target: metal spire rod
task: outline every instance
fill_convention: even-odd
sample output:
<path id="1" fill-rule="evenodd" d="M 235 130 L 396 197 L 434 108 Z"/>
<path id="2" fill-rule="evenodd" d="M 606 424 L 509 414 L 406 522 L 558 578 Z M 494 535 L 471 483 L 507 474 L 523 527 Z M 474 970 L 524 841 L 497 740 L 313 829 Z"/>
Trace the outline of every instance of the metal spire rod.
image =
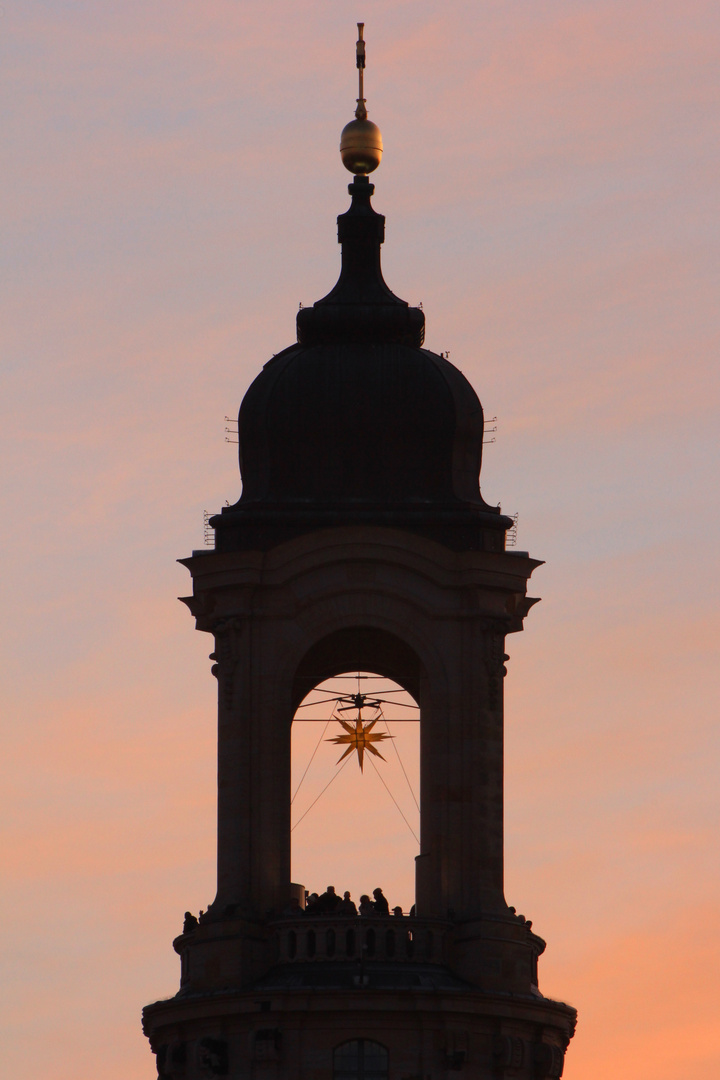
<path id="1" fill-rule="evenodd" d="M 365 43 L 363 37 L 364 23 L 358 23 L 358 39 L 356 45 L 356 62 L 358 70 L 359 86 L 359 95 L 355 115 L 357 120 L 365 120 L 367 117 L 367 113 L 364 95 L 364 80 L 365 56 Z"/>

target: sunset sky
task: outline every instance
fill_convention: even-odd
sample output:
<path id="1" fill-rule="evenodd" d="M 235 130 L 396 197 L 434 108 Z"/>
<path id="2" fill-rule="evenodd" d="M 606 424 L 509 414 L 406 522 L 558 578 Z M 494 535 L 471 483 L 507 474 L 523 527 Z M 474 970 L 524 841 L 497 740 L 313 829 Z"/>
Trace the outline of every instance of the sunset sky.
<path id="1" fill-rule="evenodd" d="M 3 691 L 0 1041 L 4 1075 L 17 1080 L 152 1080 L 155 1064 L 140 1028 L 140 1007 L 177 990 L 180 964 L 171 947 L 185 910 L 205 908 L 214 895 L 215 705 L 209 641 L 175 598 L 191 591 L 187 571 L 175 561 L 203 544 L 203 515 L 240 495 L 236 447 L 225 443 L 225 424 L 263 363 L 295 340 L 295 311 L 330 291 L 340 266 L 334 218 L 350 203 L 337 145 L 355 104 L 355 22 L 366 22 L 368 107 L 386 142 L 373 205 L 387 217 L 383 270 L 393 291 L 426 311 L 428 348 L 445 351 L 472 382 L 499 430 L 483 464 L 482 494 L 519 518 L 518 547 L 545 561 L 530 586 L 542 600 L 507 647 L 506 896 L 549 943 L 540 968 L 540 989 L 579 1008 L 578 1032 L 568 1051 L 564 1080 L 707 1080 L 720 1075 L 718 628 L 718 447 L 720 6 L 716 0 L 366 0 L 361 7 L 343 0 L 1 0 L 2 395 Z M 347 842 L 352 807 L 306 821 L 327 848 L 327 875 L 304 884 L 319 890 L 334 878 L 333 852 Z M 412 867 L 405 839 L 378 800 L 378 858 Z"/>

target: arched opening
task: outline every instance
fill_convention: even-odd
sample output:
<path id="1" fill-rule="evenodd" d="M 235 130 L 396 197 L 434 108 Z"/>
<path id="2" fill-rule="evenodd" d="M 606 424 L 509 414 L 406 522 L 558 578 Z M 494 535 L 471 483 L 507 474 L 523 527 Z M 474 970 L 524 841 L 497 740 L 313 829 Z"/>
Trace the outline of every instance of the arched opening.
<path id="1" fill-rule="evenodd" d="M 419 853 L 420 819 L 420 712 L 417 700 L 403 684 L 373 670 L 342 671 L 315 683 L 298 703 L 292 727 L 291 835 L 292 879 L 320 898 L 316 914 L 351 914 L 365 896 L 362 915 L 381 910 L 386 898 L 390 915 L 409 914 L 415 902 L 415 858 Z M 345 891 L 351 898 L 336 911 L 328 910 L 327 885 L 332 885 L 342 903 Z M 372 895 L 380 888 L 382 897 Z"/>
<path id="2" fill-rule="evenodd" d="M 368 1039 L 356 1039 L 344 1043 L 334 1049 L 333 1056 L 333 1080 L 387 1080 L 388 1074 L 388 1051 L 383 1045 Z"/>
<path id="3" fill-rule="evenodd" d="M 293 689 L 293 703 L 295 708 L 315 686 L 339 673 L 363 671 L 379 673 L 393 680 L 408 691 L 417 703 L 421 705 L 421 687 L 422 673 L 420 660 L 415 652 L 405 642 L 395 635 L 374 627 L 351 627 L 327 635 L 309 649 L 302 660 L 295 674 Z"/>

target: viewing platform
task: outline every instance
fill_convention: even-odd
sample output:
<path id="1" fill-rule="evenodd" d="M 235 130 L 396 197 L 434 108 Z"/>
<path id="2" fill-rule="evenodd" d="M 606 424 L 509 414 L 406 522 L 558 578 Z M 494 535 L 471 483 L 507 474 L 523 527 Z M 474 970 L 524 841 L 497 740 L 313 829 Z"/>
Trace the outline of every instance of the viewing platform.
<path id="1" fill-rule="evenodd" d="M 323 962 L 377 962 L 396 961 L 421 964 L 445 964 L 445 938 L 450 924 L 443 921 L 422 919 L 411 916 L 303 916 L 277 919 L 271 925 L 276 941 L 276 960 L 278 964 Z"/>

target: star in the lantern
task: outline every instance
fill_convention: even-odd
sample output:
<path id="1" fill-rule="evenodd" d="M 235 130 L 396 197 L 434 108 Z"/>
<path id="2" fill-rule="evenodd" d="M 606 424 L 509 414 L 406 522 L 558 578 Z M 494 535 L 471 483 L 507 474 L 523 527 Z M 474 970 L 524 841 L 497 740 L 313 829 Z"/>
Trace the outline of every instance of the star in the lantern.
<path id="1" fill-rule="evenodd" d="M 327 740 L 339 745 L 347 744 L 347 748 L 338 760 L 337 765 L 355 750 L 357 753 L 360 768 L 363 772 L 363 759 L 365 750 L 385 760 L 382 754 L 376 748 L 373 743 L 394 737 L 383 733 L 371 733 L 371 730 L 377 722 L 378 717 L 365 725 L 359 716 L 354 725 L 342 719 L 338 719 L 346 733 Z"/>

